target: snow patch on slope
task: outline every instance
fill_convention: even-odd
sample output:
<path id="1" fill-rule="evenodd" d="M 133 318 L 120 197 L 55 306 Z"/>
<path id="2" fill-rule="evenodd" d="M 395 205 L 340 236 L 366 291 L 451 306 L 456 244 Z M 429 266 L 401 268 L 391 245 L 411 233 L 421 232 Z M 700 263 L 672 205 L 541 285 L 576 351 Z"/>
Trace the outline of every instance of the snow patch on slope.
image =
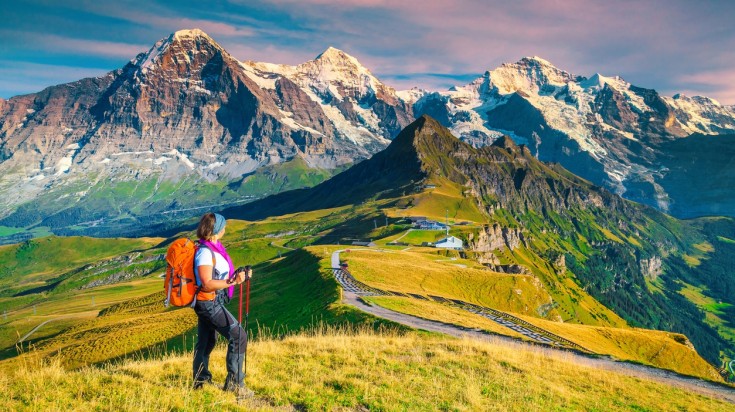
<path id="1" fill-rule="evenodd" d="M 165 153 L 167 155 L 177 157 L 180 162 L 184 164 L 191 169 L 195 169 L 195 164 L 190 160 L 189 160 L 187 155 L 182 153 L 175 149 Z"/>
<path id="2" fill-rule="evenodd" d="M 282 110 L 279 110 L 283 117 L 279 120 L 284 124 L 295 130 L 303 130 L 307 131 L 312 134 L 320 136 L 324 134 L 314 129 L 307 126 L 302 125 L 296 122 L 293 118 L 293 113 Z"/>

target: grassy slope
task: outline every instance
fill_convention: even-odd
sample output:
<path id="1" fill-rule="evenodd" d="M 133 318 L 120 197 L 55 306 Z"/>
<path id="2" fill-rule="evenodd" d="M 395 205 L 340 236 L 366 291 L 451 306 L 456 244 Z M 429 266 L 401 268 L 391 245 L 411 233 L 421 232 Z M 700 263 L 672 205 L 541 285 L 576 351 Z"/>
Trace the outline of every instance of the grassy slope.
<path id="1" fill-rule="evenodd" d="M 577 325 L 540 319 L 537 307 L 547 302 L 533 300 L 545 295 L 543 288 L 537 288 L 522 280 L 535 278 L 523 275 L 502 275 L 479 269 L 457 267 L 455 262 L 425 253 L 406 251 L 393 253 L 361 250 L 341 254 L 342 260 L 349 261 L 351 273 L 371 286 L 383 289 L 456 298 L 501 310 L 531 316 L 523 316 L 528 321 L 579 344 L 596 353 L 610 355 L 620 359 L 638 362 L 712 380 L 721 380 L 716 371 L 693 350 L 684 344 L 687 338 L 679 334 L 649 330 Z M 497 325 L 493 329 L 485 319 L 473 314 L 442 305 L 409 299 L 383 297 L 369 299 L 374 303 L 393 310 L 426 318 L 468 327 L 479 327 L 495 333 L 512 336 Z M 524 300 L 524 296 L 530 296 L 531 300 Z M 512 278 L 512 284 L 506 284 Z"/>
<path id="2" fill-rule="evenodd" d="M 331 270 L 330 256 L 335 247 L 323 247 L 313 246 L 291 252 L 286 257 L 262 264 L 254 269 L 254 279 L 252 284 L 250 322 L 253 329 L 261 328 L 260 332 L 282 334 L 307 329 L 319 324 L 382 324 L 386 323 L 346 305 L 339 303 L 340 292 Z M 233 301 L 229 306 L 235 314 L 237 303 Z"/>
<path id="3" fill-rule="evenodd" d="M 640 410 L 676 410 L 703 411 L 726 410 L 732 406 L 721 401 L 662 384 L 574 363 L 563 354 L 552 354 L 476 341 L 414 335 L 401 336 L 386 334 L 329 332 L 325 334 L 292 336 L 281 340 L 263 340 L 250 344 L 248 352 L 248 384 L 256 393 L 256 398 L 238 407 L 232 395 L 224 394 L 216 387 L 211 386 L 199 391 L 190 390 L 191 353 L 169 355 L 153 360 L 128 360 L 117 364 L 67 371 L 51 360 L 34 358 L 8 374 L 0 375 L 0 402 L 11 410 L 81 410 L 108 409 L 128 411 L 151 410 L 197 411 L 224 408 L 228 410 L 272 410 L 278 408 L 305 410 L 513 410 L 594 410 L 617 411 Z M 211 355 L 215 382 L 221 383 L 224 378 L 224 352 L 220 347 Z"/>
<path id="4" fill-rule="evenodd" d="M 596 325 L 622 327 L 627 325 L 626 321 L 610 309 L 603 305 L 584 290 L 575 276 L 567 270 L 557 271 L 547 260 L 528 248 L 522 246 L 512 251 L 502 250 L 497 253 L 500 261 L 505 264 L 519 264 L 530 269 L 533 274 L 538 277 L 547 289 L 554 300 L 555 308 L 561 320 L 567 322 Z M 531 243 L 539 243 L 535 239 Z"/>
<path id="5" fill-rule="evenodd" d="M 411 202 L 405 204 L 411 206 L 410 213 L 413 216 L 426 216 L 432 219 L 444 222 L 447 215 L 454 221 L 486 222 L 488 216 L 479 210 L 473 197 L 465 194 L 465 188 L 447 179 L 437 178 L 435 177 L 427 180 L 427 183 L 434 184 L 435 188 L 425 190 L 413 196 Z"/>
<path id="6" fill-rule="evenodd" d="M 697 287 L 689 284 L 683 283 L 683 287 L 679 292 L 703 311 L 705 312 L 705 321 L 713 327 L 717 329 L 720 334 L 731 341 L 735 343 L 735 329 L 731 324 L 735 322 L 733 319 L 728 319 L 728 314 L 726 310 L 732 308 L 733 305 L 725 302 L 719 301 L 705 294 L 708 289 L 704 286 Z"/>
<path id="7" fill-rule="evenodd" d="M 388 296 L 372 296 L 363 298 L 367 302 L 398 312 L 422 318 L 452 324 L 471 329 L 478 328 L 486 332 L 493 334 L 508 336 L 521 339 L 526 339 L 523 335 L 515 331 L 479 315 L 473 314 L 464 310 L 444 305 L 436 302 L 420 300 L 411 298 Z"/>
<path id="8" fill-rule="evenodd" d="M 414 251 L 381 252 L 364 250 L 357 250 L 341 255 L 342 260 L 346 260 L 351 266 L 351 271 L 358 279 L 378 288 L 403 292 L 438 295 L 449 298 L 455 298 L 498 309 L 519 313 L 536 314 L 537 308 L 550 302 L 550 298 L 540 283 L 533 277 L 522 275 L 512 275 L 496 273 L 477 267 L 458 267 L 465 261 L 451 260 L 437 254 L 433 251 L 425 253 Z"/>
<path id="9" fill-rule="evenodd" d="M 420 251 L 395 252 L 390 254 L 363 251 L 344 255 L 350 262 L 354 272 L 367 275 L 366 281 L 380 281 L 375 286 L 396 290 L 429 293 L 458 298 L 513 312 L 539 316 L 536 309 L 547 303 L 549 296 L 544 287 L 532 277 L 520 275 L 493 274 L 471 260 L 451 260 L 431 249 Z M 262 264 L 255 269 L 262 282 L 254 282 L 251 324 L 278 333 L 298 330 L 322 321 L 330 323 L 357 322 L 374 322 L 372 318 L 337 303 L 338 290 L 329 270 L 329 256 L 334 247 L 316 246 L 294 252 L 285 258 Z M 359 211 L 349 207 L 305 213 L 257 222 L 230 221 L 226 242 L 237 264 L 261 262 L 287 250 L 278 246 L 302 238 L 309 242 L 319 239 L 332 222 L 343 222 L 346 216 L 365 214 L 365 210 Z M 150 328 L 143 317 L 131 321 L 132 312 L 124 316 L 108 316 L 90 321 L 76 329 L 84 341 L 74 344 L 83 350 L 70 348 L 67 352 L 78 363 L 96 362 L 148 347 L 162 340 L 170 340 L 184 332 L 187 327 L 167 329 L 161 334 L 146 333 Z M 521 262 L 530 267 L 544 267 L 544 263 L 529 251 L 521 248 L 500 257 L 516 263 Z M 129 327 L 140 332 L 139 338 L 112 335 L 100 339 L 96 333 Z M 433 308 L 433 316 L 439 320 L 458 321 L 449 313 L 442 314 L 440 308 Z M 107 353 L 101 356 L 87 346 L 86 340 L 93 341 Z M 415 307 L 424 303 L 403 303 L 402 307 L 408 312 L 428 309 Z M 64 346 L 64 334 L 61 334 L 54 345 L 43 346 L 50 351 Z M 156 318 L 166 326 L 172 319 L 162 313 Z M 646 363 L 644 355 L 628 354 L 630 358 Z M 191 327 L 193 317 L 189 316 L 179 323 Z M 478 319 L 464 320 L 470 327 Z M 289 233 L 295 226 L 302 233 Z M 235 313 L 235 302 L 230 306 Z M 267 234 L 277 237 L 262 237 Z"/>
<path id="10" fill-rule="evenodd" d="M 50 355 L 60 353 L 65 366 L 75 366 L 96 363 L 139 351 L 149 352 L 166 348 L 191 348 L 196 320 L 194 312 L 187 308 L 163 309 L 162 280 L 156 276 L 149 276 L 139 280 L 53 296 L 34 307 L 28 307 L 13 313 L 2 327 L 5 332 L 1 342 L 6 349 L 3 357 L 16 356 L 12 345 L 17 338 L 45 320 L 56 319 L 65 328 L 42 327 L 26 345 L 33 344 L 35 354 Z M 365 324 L 377 327 L 388 324 L 353 308 L 339 303 L 339 290 L 330 270 L 329 257 L 333 248 L 314 247 L 293 251 L 284 257 L 255 265 L 251 296 L 250 329 L 257 334 L 263 333 L 280 335 L 311 328 L 321 324 Z M 11 368 L 33 354 L 27 354 L 1 362 L 4 369 Z M 232 313 L 237 315 L 237 294 L 229 306 Z M 233 240 L 231 250 L 236 251 L 237 240 Z M 238 251 L 246 256 L 254 254 Z M 90 305 L 94 296 L 95 307 Z"/>
<path id="11" fill-rule="evenodd" d="M 164 240 L 159 238 L 120 239 L 101 239 L 82 237 L 71 237 L 67 238 L 51 236 L 45 238 L 30 240 L 19 244 L 4 246 L 0 246 L 0 286 L 2 290 L 0 296 L 8 296 L 34 286 L 42 286 L 47 281 L 73 268 L 135 250 L 148 248 Z"/>
<path id="12" fill-rule="evenodd" d="M 631 361 L 671 370 L 684 374 L 716 381 L 722 381 L 714 368 L 698 355 L 684 335 L 668 332 L 634 328 L 612 328 L 551 322 L 541 319 L 521 315 L 520 317 L 533 324 L 581 345 L 597 353 L 610 355 L 618 359 Z"/>
<path id="13" fill-rule="evenodd" d="M 67 328 L 95 319 L 100 311 L 110 306 L 138 298 L 161 290 L 162 286 L 160 278 L 151 277 L 127 282 L 78 291 L 68 294 L 55 295 L 39 300 L 36 304 L 27 306 L 7 313 L 7 318 L 0 323 L 0 349 L 6 349 L 13 346 L 17 339 L 45 321 L 51 321 L 33 334 L 25 344 L 34 344 L 45 338 L 53 336 Z"/>

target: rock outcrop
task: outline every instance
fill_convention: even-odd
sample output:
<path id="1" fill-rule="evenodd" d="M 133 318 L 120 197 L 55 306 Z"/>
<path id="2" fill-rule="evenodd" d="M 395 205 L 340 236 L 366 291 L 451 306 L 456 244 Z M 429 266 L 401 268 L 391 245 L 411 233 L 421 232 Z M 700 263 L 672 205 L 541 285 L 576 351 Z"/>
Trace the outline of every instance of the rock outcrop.
<path id="1" fill-rule="evenodd" d="M 657 279 L 663 272 L 662 259 L 658 256 L 653 256 L 646 259 L 640 259 L 639 262 L 641 273 L 644 277 L 648 279 L 653 281 Z"/>
<path id="2" fill-rule="evenodd" d="M 502 250 L 506 248 L 513 250 L 525 241 L 523 232 L 519 229 L 515 228 L 503 228 L 496 223 L 491 226 L 485 226 L 478 234 L 476 239 L 470 234 L 470 242 L 472 250 L 476 252 L 489 252 L 497 250 Z"/>

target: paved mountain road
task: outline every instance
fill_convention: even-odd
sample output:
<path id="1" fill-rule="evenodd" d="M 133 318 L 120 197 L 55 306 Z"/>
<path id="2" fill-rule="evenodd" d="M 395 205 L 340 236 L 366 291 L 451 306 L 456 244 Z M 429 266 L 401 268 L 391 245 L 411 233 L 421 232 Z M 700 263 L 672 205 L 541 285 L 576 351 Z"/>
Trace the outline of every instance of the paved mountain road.
<path id="1" fill-rule="evenodd" d="M 493 343 L 516 347 L 523 350 L 533 350 L 580 364 L 618 372 L 631 376 L 660 382 L 721 399 L 735 404 L 735 389 L 726 386 L 679 374 L 667 370 L 604 358 L 590 356 L 593 352 L 549 332 L 541 329 L 503 312 L 466 303 L 461 301 L 434 296 L 426 296 L 379 290 L 358 281 L 345 269 L 340 266 L 340 253 L 345 250 L 339 250 L 332 253 L 331 260 L 334 276 L 343 288 L 343 301 L 363 311 L 382 318 L 414 328 L 441 333 L 458 337 L 470 337 L 489 341 Z M 451 324 L 443 323 L 401 313 L 366 303 L 360 296 L 403 296 L 445 303 L 484 316 L 516 331 L 537 342 L 537 344 L 527 343 L 516 339 L 490 334 L 477 329 L 470 329 Z M 349 249 L 352 253 L 362 249 Z"/>
<path id="2" fill-rule="evenodd" d="M 64 315 L 58 316 L 54 318 L 49 319 L 41 323 L 36 326 L 23 336 L 15 343 L 19 344 L 23 342 L 27 339 L 34 333 L 37 331 L 46 324 L 52 321 L 79 316 L 76 314 L 70 314 L 68 315 Z"/>

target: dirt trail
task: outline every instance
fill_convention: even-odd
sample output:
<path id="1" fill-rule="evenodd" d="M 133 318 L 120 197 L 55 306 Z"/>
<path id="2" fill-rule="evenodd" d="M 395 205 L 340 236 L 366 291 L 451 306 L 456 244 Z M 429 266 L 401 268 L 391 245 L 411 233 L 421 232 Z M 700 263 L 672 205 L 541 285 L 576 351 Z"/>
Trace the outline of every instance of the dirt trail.
<path id="1" fill-rule="evenodd" d="M 367 304 L 360 296 L 378 296 L 385 292 L 372 288 L 354 280 L 351 275 L 340 268 L 340 250 L 332 254 L 332 266 L 335 277 L 343 288 L 343 302 L 375 316 L 418 329 L 441 333 L 457 337 L 470 337 L 508 346 L 513 346 L 519 349 L 539 352 L 583 365 L 600 368 L 625 374 L 631 376 L 663 383 L 699 393 L 735 404 L 735 389 L 719 384 L 678 374 L 667 370 L 625 362 L 616 361 L 608 358 L 592 357 L 565 349 L 556 347 L 546 342 L 539 342 L 539 344 L 526 343 L 513 338 L 494 335 L 477 330 L 469 329 L 455 325 L 425 319 L 392 311 L 382 307 Z"/>

